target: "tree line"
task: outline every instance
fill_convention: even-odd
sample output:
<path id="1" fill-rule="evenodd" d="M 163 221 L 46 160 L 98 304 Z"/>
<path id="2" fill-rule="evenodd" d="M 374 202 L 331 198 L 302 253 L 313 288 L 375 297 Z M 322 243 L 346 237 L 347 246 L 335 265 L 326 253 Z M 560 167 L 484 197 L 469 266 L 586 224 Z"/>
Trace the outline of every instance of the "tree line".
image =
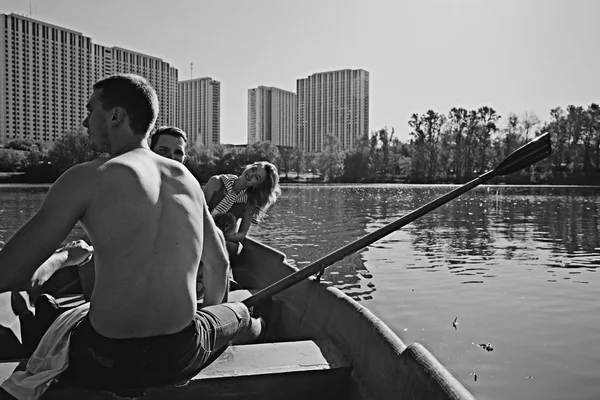
<path id="1" fill-rule="evenodd" d="M 535 114 L 527 113 L 520 117 L 511 112 L 507 117 L 505 126 L 499 127 L 500 117 L 494 109 L 486 106 L 473 110 L 461 108 L 452 108 L 448 114 L 440 114 L 430 110 L 422 115 L 413 114 L 409 122 L 411 128 L 410 155 L 411 165 L 410 180 L 419 183 L 448 182 L 465 182 L 497 165 L 507 156 L 519 147 L 540 134 L 549 132 L 553 143 L 553 151 L 551 156 L 532 167 L 506 178 L 510 181 L 524 183 L 597 183 L 600 176 L 600 107 L 594 102 L 586 108 L 570 105 L 565 109 L 558 107 L 550 110 L 551 120 L 542 124 Z"/>
<path id="2" fill-rule="evenodd" d="M 458 107 L 452 108 L 446 115 L 430 109 L 422 115 L 413 114 L 408 123 L 411 129 L 409 141 L 403 142 L 394 137 L 394 129 L 383 128 L 359 139 L 352 150 L 343 151 L 335 137 L 329 135 L 323 153 L 319 154 L 316 162 L 326 181 L 337 182 L 386 182 L 427 183 L 464 183 L 493 168 L 515 150 L 537 136 L 549 131 L 553 146 L 553 152 L 549 157 L 522 171 L 502 178 L 506 183 L 595 184 L 600 183 L 600 107 L 593 102 L 587 108 L 570 105 L 564 109 L 557 107 L 550 111 L 551 120 L 543 123 L 535 114 L 527 113 L 521 116 L 511 113 L 507 116 L 505 126 L 500 126 L 500 116 L 492 107 L 484 106 L 470 110 Z"/>
<path id="3" fill-rule="evenodd" d="M 192 146 L 188 149 L 187 166 L 200 182 L 206 182 L 210 176 L 223 173 L 239 173 L 247 164 L 260 160 L 267 160 L 278 166 L 283 181 L 295 181 L 309 173 L 310 180 L 328 182 L 464 183 L 494 167 L 516 149 L 542 133 L 549 132 L 553 143 L 553 152 L 550 157 L 525 170 L 503 178 L 507 183 L 596 184 L 600 181 L 600 107 L 594 103 L 586 107 L 569 105 L 564 109 L 557 107 L 550 111 L 550 120 L 543 123 L 532 112 L 519 116 L 511 112 L 502 127 L 499 122 L 501 117 L 492 107 L 484 106 L 470 110 L 455 106 L 446 115 L 430 109 L 423 114 L 413 114 L 409 120 L 410 139 L 404 142 L 395 137 L 395 129 L 384 127 L 357 139 L 354 148 L 344 151 L 334 135 L 327 135 L 323 153 L 308 153 L 297 147 L 276 146 L 267 141 L 241 146 L 232 145 Z M 92 149 L 87 134 L 80 130 L 75 132 L 69 132 L 45 151 L 42 145 L 19 140 L 7 144 L 7 149 L 0 149 L 0 171 L 43 171 L 51 181 L 73 165 L 102 156 Z"/>

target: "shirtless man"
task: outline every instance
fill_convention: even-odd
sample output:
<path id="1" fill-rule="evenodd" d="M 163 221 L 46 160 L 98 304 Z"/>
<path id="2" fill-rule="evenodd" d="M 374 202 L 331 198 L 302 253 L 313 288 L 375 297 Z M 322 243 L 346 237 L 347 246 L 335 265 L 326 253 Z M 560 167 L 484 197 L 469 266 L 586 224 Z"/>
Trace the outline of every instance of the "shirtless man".
<path id="1" fill-rule="evenodd" d="M 94 285 L 94 261 L 89 262 L 92 258 L 94 248 L 87 243 L 91 241 L 87 238 L 74 241 L 56 250 L 35 272 L 31 280 L 30 286 L 27 290 L 31 304 L 35 303 L 44 285 L 54 273 L 63 268 L 76 265 L 80 265 L 79 272 L 84 298 L 89 301 Z M 156 129 L 150 138 L 150 150 L 167 158 L 183 163 L 186 161 L 187 134 L 178 127 L 170 126 L 163 126 Z M 204 292 L 200 271 L 197 283 L 197 291 L 198 301 L 203 300 Z M 58 315 L 58 305 L 53 299 L 46 295 L 42 300 L 48 303 L 56 309 L 54 315 Z M 13 298 L 21 296 L 17 292 L 13 292 Z M 50 325 L 46 324 L 44 332 Z M 25 308 L 22 312 L 28 312 Z"/>
<path id="2" fill-rule="evenodd" d="M 50 256 L 79 220 L 92 241 L 95 255 L 95 287 L 91 298 L 89 314 L 73 330 L 70 344 L 69 367 L 60 380 L 82 386 L 138 395 L 147 387 L 184 381 L 192 377 L 207 360 L 210 354 L 241 332 L 260 329 L 252 324 L 248 310 L 241 302 L 212 306 L 197 311 L 195 287 L 197 272 L 201 259 L 204 265 L 205 303 L 218 304 L 223 297 L 227 281 L 227 255 L 208 210 L 198 182 L 182 164 L 155 154 L 148 148 L 147 137 L 157 117 L 158 101 L 154 89 L 141 77 L 134 75 L 116 75 L 97 82 L 87 106 L 89 113 L 84 123 L 95 149 L 111 153 L 109 158 L 76 165 L 63 174 L 50 189 L 40 209 L 6 244 L 0 252 L 0 292 L 18 290 L 33 274 L 36 268 Z"/>

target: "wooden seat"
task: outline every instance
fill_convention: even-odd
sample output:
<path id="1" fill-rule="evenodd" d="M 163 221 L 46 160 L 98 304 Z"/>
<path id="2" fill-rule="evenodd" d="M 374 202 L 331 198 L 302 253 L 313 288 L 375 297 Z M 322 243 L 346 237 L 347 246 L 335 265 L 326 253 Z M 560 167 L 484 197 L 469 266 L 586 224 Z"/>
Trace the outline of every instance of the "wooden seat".
<path id="1" fill-rule="evenodd" d="M 333 398 L 345 398 L 351 385 L 349 362 L 327 341 L 307 341 L 254 344 L 228 347 L 216 360 L 203 370 L 186 385 L 181 387 L 172 386 L 149 389 L 144 397 L 148 399 L 243 399 L 290 399 L 311 398 L 311 400 Z M 94 392 L 77 389 L 51 389 L 43 397 L 43 399 L 114 399 L 115 395 L 105 392 Z M 7 378 L 18 363 L 0 363 L 0 383 Z"/>
<path id="2" fill-rule="evenodd" d="M 4 362 L 0 362 L 0 384 L 6 380 L 12 373 L 18 365 L 19 363 L 23 361 L 24 360 L 15 360 L 17 361 Z"/>

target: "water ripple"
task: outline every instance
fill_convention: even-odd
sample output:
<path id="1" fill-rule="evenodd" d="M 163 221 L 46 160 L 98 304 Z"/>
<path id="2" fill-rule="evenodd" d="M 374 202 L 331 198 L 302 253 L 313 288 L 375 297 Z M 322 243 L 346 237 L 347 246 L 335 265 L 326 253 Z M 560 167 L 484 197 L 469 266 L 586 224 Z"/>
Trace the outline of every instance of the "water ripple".
<path id="1" fill-rule="evenodd" d="M 374 244 L 339 261 L 325 271 L 322 281 L 338 288 L 374 311 L 406 342 L 420 341 L 480 398 L 519 398 L 538 399 L 595 398 L 600 391 L 600 383 L 595 372 L 600 362 L 600 325 L 593 316 L 600 315 L 600 274 L 596 274 L 600 265 L 600 188 L 497 186 L 482 186 L 426 215 Z M 286 253 L 291 264 L 302 267 L 361 237 L 386 225 L 456 187 L 451 185 L 350 185 L 310 186 L 297 185 L 283 187 L 283 194 L 260 225 L 251 227 L 250 236 Z M 0 242 L 5 241 L 39 206 L 46 189 L 0 189 L 1 209 Z M 485 355 L 473 348 L 472 343 L 479 340 L 494 343 L 494 352 Z M 473 386 L 472 371 L 478 371 L 478 382 Z M 459 322 L 456 329 L 451 325 L 456 316 Z M 535 375 L 535 380 L 522 378 Z"/>

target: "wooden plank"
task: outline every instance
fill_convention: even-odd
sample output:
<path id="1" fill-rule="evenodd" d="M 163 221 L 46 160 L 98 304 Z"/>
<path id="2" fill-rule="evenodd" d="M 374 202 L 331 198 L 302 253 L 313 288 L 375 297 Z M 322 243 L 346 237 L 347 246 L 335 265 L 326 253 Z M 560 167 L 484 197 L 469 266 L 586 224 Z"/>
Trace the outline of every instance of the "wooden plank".
<path id="1" fill-rule="evenodd" d="M 299 341 L 231 346 L 226 349 L 214 362 L 203 370 L 186 385 L 181 387 L 165 387 L 149 389 L 143 398 L 155 399 L 167 398 L 174 399 L 239 399 L 259 399 L 263 398 L 276 399 L 297 399 L 309 397 L 313 400 L 344 394 L 344 399 L 348 395 L 350 376 L 349 362 L 328 341 Z M 45 394 L 44 399 L 72 399 L 79 398 L 102 399 L 114 398 L 104 393 L 78 389 L 61 388 L 51 389 Z M 8 378 L 18 363 L 0 363 L 0 382 Z"/>
<path id="2" fill-rule="evenodd" d="M 4 354 L 6 343 L 12 343 L 13 341 L 11 337 L 10 342 L 6 342 L 6 336 L 14 336 L 19 342 L 21 337 L 21 331 L 19 319 L 12 310 L 11 303 L 11 294 L 9 291 L 4 293 L 0 293 L 0 330 L 5 331 L 0 335 L 4 338 L 0 342 L 0 355 Z M 25 299 L 27 305 L 29 305 L 29 299 L 26 292 L 19 292 Z M 9 331 L 12 331 L 13 335 L 9 335 Z M 31 311 L 34 308 L 29 307 Z"/>
<path id="3" fill-rule="evenodd" d="M 19 360 L 14 362 L 0 362 L 0 384 L 4 382 L 8 378 L 19 364 Z"/>
<path id="4" fill-rule="evenodd" d="M 214 362 L 199 373 L 193 380 L 241 376 L 273 374 L 289 372 L 312 371 L 341 368 L 349 366 L 348 362 L 339 354 L 329 342 L 323 341 L 298 341 L 292 342 L 269 343 L 234 346 L 228 347 Z"/>

